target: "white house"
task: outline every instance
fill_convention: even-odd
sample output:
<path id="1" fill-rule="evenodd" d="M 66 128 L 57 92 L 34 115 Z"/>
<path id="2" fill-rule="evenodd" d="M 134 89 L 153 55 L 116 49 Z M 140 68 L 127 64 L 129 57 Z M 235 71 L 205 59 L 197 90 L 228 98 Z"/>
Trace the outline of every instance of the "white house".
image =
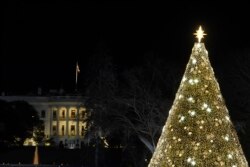
<path id="1" fill-rule="evenodd" d="M 84 106 L 84 97 L 76 95 L 72 96 L 73 95 L 69 96 L 64 96 L 0 96 L 0 99 L 7 101 L 17 101 L 21 100 L 27 102 L 35 108 L 39 115 L 40 119 L 44 121 L 44 130 L 46 139 L 52 138 L 57 145 L 61 142 L 65 147 L 70 148 L 80 148 L 84 138 L 86 127 L 86 122 L 83 121 L 86 116 L 86 109 Z M 32 145 L 32 140 L 30 140 L 24 144 L 28 145 Z"/>

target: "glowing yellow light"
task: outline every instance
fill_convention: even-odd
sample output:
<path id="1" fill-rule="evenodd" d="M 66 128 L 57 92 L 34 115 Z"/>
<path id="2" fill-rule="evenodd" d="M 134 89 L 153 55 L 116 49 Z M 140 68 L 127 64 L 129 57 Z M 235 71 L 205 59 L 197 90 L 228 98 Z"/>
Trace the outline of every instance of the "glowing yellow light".
<path id="1" fill-rule="evenodd" d="M 206 110 L 207 112 L 211 112 L 211 108 L 207 108 Z"/>
<path id="2" fill-rule="evenodd" d="M 194 84 L 193 79 L 191 79 L 188 81 L 192 86 Z"/>
<path id="3" fill-rule="evenodd" d="M 199 44 L 201 40 L 203 37 L 204 39 L 204 35 L 208 35 L 204 33 L 204 31 L 201 26 L 200 26 L 198 30 L 195 31 L 197 32 L 193 34 L 196 35 L 196 39 L 197 37 Z"/>
<path id="4" fill-rule="evenodd" d="M 189 111 L 189 113 L 192 117 L 193 116 L 197 113 L 194 111 Z"/>
<path id="5" fill-rule="evenodd" d="M 179 99 L 183 98 L 183 95 L 179 95 Z"/>
<path id="6" fill-rule="evenodd" d="M 182 115 L 179 121 L 179 122 L 183 122 L 185 119 L 184 115 L 183 117 Z"/>
<path id="7" fill-rule="evenodd" d="M 197 61 L 194 57 L 192 60 L 192 64 L 196 64 Z"/>
<path id="8" fill-rule="evenodd" d="M 234 157 L 230 154 L 228 154 L 228 158 L 231 159 Z"/>
<path id="9" fill-rule="evenodd" d="M 191 163 L 193 167 L 196 163 L 194 160 L 193 160 Z"/>
<path id="10" fill-rule="evenodd" d="M 196 163 L 195 160 L 189 157 L 188 156 L 187 162 L 191 164 L 193 166 L 195 166 Z"/>
<path id="11" fill-rule="evenodd" d="M 189 97 L 187 100 L 190 102 L 194 103 L 195 102 L 193 98 L 194 97 Z"/>
<path id="12" fill-rule="evenodd" d="M 227 141 L 229 141 L 229 136 L 227 135 L 223 138 Z"/>
<path id="13" fill-rule="evenodd" d="M 203 105 L 203 108 L 207 108 L 208 106 L 205 102 Z"/>

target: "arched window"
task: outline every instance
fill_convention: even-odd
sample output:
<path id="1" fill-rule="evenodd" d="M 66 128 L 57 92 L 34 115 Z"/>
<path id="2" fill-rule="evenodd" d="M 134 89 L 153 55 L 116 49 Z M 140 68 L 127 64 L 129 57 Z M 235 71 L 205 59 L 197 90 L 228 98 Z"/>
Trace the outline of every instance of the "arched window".
<path id="1" fill-rule="evenodd" d="M 62 110 L 62 114 L 61 117 L 64 118 L 65 118 L 65 110 Z"/>
<path id="2" fill-rule="evenodd" d="M 76 118 L 76 110 L 71 110 L 71 118 Z"/>

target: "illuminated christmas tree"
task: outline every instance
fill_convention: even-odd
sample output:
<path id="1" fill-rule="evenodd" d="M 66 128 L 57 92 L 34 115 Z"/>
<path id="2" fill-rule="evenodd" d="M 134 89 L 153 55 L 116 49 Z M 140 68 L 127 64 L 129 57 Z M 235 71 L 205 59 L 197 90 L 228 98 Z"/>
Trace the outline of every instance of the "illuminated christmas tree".
<path id="1" fill-rule="evenodd" d="M 209 60 L 207 51 L 204 44 L 200 42 L 205 34 L 201 27 L 195 34 L 198 41 L 194 46 L 182 80 L 166 123 L 164 126 L 155 151 L 150 162 L 149 167 L 187 167 L 191 166 L 204 167 L 248 167 L 248 165 L 237 136 L 236 132 L 230 119 L 228 111 L 220 91 L 219 86 L 215 78 L 214 73 Z"/>

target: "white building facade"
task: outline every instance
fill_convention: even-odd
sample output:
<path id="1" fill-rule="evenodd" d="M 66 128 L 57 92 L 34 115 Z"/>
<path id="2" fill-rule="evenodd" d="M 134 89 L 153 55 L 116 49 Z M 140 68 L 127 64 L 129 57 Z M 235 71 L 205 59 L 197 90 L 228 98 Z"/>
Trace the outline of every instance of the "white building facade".
<path id="1" fill-rule="evenodd" d="M 48 139 L 52 138 L 56 145 L 63 144 L 64 147 L 73 149 L 76 148 L 80 148 L 83 142 L 86 129 L 86 122 L 83 122 L 87 116 L 86 109 L 84 105 L 84 98 L 81 96 L 1 96 L 0 99 L 7 101 L 26 101 L 36 109 L 40 118 L 44 123 L 44 128 L 45 138 Z M 33 143 L 31 143 L 25 143 L 29 145 Z"/>

